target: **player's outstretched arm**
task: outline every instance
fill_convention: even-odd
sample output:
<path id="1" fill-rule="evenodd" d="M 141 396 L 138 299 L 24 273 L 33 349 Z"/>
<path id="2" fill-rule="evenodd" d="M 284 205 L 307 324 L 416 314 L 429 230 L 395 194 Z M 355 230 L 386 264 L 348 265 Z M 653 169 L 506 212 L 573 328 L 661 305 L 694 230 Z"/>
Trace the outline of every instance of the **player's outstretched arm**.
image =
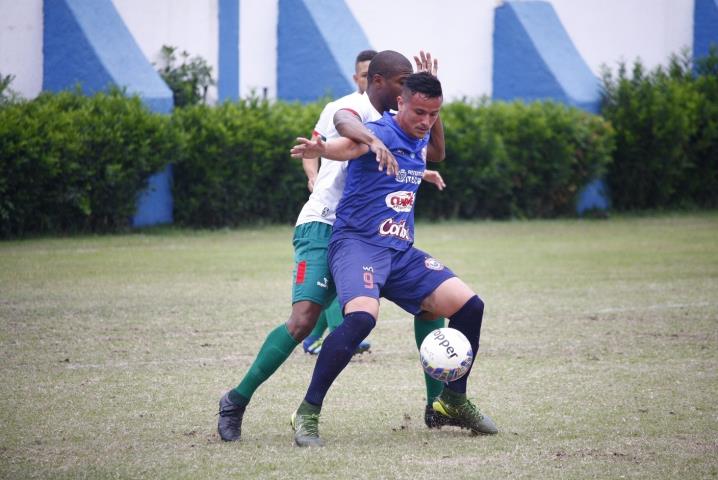
<path id="1" fill-rule="evenodd" d="M 314 183 L 316 179 L 318 173 L 319 167 L 319 156 L 316 157 L 302 158 L 302 166 L 306 176 L 307 176 L 307 186 L 309 191 L 313 192 Z M 320 136 L 315 133 L 312 137 L 312 140 L 316 140 Z"/>
<path id="2" fill-rule="evenodd" d="M 431 130 L 430 142 L 427 148 L 427 161 L 440 162 L 445 159 L 445 146 L 443 125 L 440 116 L 436 121 Z M 432 59 L 431 53 L 421 50 L 418 56 L 414 56 L 417 72 L 428 72 L 434 76 L 438 76 L 438 59 Z"/>
<path id="3" fill-rule="evenodd" d="M 334 124 L 337 131 L 341 136 L 353 140 L 354 142 L 366 145 L 375 154 L 378 165 L 380 172 L 386 168 L 387 175 L 395 175 L 398 171 L 398 163 L 393 155 L 383 142 L 364 126 L 359 117 L 351 111 L 345 109 L 336 111 L 334 118 Z"/>
<path id="4" fill-rule="evenodd" d="M 299 137 L 295 146 L 291 149 L 290 153 L 293 158 L 306 158 L 321 157 L 333 160 L 344 161 L 356 158 L 368 152 L 369 148 L 367 145 L 357 143 L 348 138 L 338 138 L 332 139 L 327 142 L 323 142 L 320 136 L 313 140 Z"/>

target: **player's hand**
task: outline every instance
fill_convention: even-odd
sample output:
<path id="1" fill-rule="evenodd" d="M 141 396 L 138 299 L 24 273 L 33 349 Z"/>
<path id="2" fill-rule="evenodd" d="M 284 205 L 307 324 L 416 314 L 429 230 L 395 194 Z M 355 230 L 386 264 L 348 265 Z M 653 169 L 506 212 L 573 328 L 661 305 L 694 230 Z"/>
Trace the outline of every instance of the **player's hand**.
<path id="1" fill-rule="evenodd" d="M 446 185 L 442 177 L 438 171 L 432 170 L 425 170 L 423 176 L 423 180 L 434 184 L 441 192 L 446 186 Z"/>
<path id="2" fill-rule="evenodd" d="M 325 144 L 319 136 L 314 140 L 307 139 L 302 137 L 297 137 L 297 144 L 290 150 L 291 158 L 315 158 L 324 156 Z"/>
<path id="3" fill-rule="evenodd" d="M 427 72 L 434 76 L 438 76 L 438 59 L 432 59 L 431 54 L 428 52 L 420 51 L 419 56 L 414 56 L 415 61 L 417 69 L 417 73 L 422 72 Z"/>
<path id="4" fill-rule="evenodd" d="M 397 161 L 389 149 L 385 146 L 383 142 L 377 138 L 375 138 L 369 146 L 372 152 L 375 153 L 379 171 L 382 171 L 386 169 L 386 174 L 396 176 L 399 169 Z"/>

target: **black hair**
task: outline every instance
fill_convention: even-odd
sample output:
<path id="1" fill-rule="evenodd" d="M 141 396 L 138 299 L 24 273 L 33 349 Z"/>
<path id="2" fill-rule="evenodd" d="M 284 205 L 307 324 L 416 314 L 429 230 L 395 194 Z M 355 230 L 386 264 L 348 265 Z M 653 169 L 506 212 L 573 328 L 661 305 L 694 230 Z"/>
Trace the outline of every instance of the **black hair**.
<path id="1" fill-rule="evenodd" d="M 443 96 L 441 83 L 438 78 L 428 72 L 420 72 L 411 74 L 407 77 L 403 85 L 402 92 L 402 96 L 407 99 L 416 93 L 420 93 L 428 98 L 435 98 Z"/>
<path id="2" fill-rule="evenodd" d="M 411 62 L 403 55 L 395 51 L 386 50 L 376 54 L 369 65 L 368 72 L 368 78 L 370 83 L 372 82 L 373 76 L 378 74 L 385 78 L 389 78 L 394 76 L 399 73 L 408 72 L 412 72 L 413 68 Z"/>
<path id="3" fill-rule="evenodd" d="M 368 49 L 370 50 L 364 50 L 360 52 L 359 53 L 356 58 L 355 63 L 356 64 L 366 61 L 371 61 L 377 53 L 375 50 L 374 50 Z"/>

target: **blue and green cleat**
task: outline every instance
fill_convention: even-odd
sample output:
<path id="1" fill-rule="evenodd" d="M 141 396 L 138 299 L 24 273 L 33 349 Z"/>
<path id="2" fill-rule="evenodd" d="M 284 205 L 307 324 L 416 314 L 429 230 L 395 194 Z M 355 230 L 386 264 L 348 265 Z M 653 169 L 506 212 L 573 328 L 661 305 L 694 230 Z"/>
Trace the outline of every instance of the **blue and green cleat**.
<path id="1" fill-rule="evenodd" d="M 323 341 L 322 337 L 309 336 L 303 341 L 302 346 L 305 353 L 309 353 L 311 355 L 318 355 L 321 349 Z"/>

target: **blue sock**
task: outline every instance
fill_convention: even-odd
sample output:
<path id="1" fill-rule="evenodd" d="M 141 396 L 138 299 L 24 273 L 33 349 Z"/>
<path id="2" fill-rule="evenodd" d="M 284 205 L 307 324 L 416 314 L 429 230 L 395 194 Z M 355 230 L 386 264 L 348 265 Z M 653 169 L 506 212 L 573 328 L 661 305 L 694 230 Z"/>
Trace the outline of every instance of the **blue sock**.
<path id="1" fill-rule="evenodd" d="M 448 326 L 462 332 L 468 339 L 474 354 L 474 361 L 476 360 L 478 353 L 481 326 L 484 309 L 484 302 L 476 295 L 468 300 L 464 306 L 451 317 Z M 471 366 L 468 372 L 461 378 L 453 382 L 446 384 L 446 387 L 455 392 L 465 394 L 469 375 L 471 371 Z"/>
<path id="2" fill-rule="evenodd" d="M 349 362 L 361 341 L 366 338 L 377 322 L 371 314 L 362 311 L 345 314 L 344 321 L 325 338 L 315 366 L 311 382 L 305 398 L 307 402 L 320 407 L 325 396 L 333 382 Z"/>

